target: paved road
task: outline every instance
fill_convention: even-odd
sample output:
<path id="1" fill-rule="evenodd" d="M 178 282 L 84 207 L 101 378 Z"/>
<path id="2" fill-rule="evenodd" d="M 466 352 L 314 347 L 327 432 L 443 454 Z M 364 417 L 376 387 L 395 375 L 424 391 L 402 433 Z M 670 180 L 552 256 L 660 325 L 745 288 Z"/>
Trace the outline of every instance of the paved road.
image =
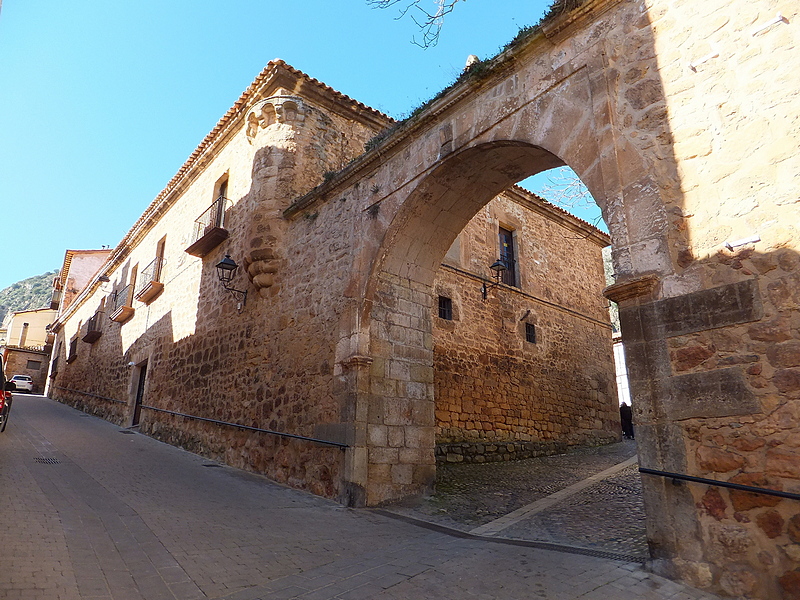
<path id="1" fill-rule="evenodd" d="M 237 600 L 276 599 L 489 599 L 606 600 L 610 598 L 708 600 L 714 597 L 645 573 L 637 563 L 518 546 L 433 531 L 369 510 L 349 510 L 329 501 L 276 485 L 262 478 L 220 465 L 138 434 L 124 434 L 119 427 L 38 396 L 16 395 L 8 429 L 0 437 L 0 597 L 6 600 L 28 599 L 167 600 L 219 599 Z"/>
<path id="2" fill-rule="evenodd" d="M 571 449 L 567 454 L 515 461 L 477 464 L 445 464 L 438 468 L 436 493 L 427 498 L 392 507 L 395 513 L 463 531 L 512 539 L 544 542 L 592 549 L 644 561 L 648 557 L 642 490 L 634 441 L 627 440 L 606 446 Z"/>

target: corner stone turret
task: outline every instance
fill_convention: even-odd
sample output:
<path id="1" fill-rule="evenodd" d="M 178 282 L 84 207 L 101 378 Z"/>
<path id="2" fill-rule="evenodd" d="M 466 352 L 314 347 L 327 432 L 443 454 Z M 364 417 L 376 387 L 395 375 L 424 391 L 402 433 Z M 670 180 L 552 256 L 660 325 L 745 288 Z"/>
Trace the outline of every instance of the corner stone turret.
<path id="1" fill-rule="evenodd" d="M 365 107 L 292 69 L 280 61 L 275 65 L 284 77 L 283 85 L 266 91 L 269 95 L 255 102 L 246 114 L 245 123 L 247 139 L 254 149 L 251 193 L 247 208 L 248 213 L 246 267 L 249 278 L 262 297 L 267 297 L 279 278 L 285 227 L 282 213 L 295 199 L 323 182 L 325 173 L 338 171 L 354 158 L 362 153 L 367 140 L 393 122 L 388 117 Z"/>

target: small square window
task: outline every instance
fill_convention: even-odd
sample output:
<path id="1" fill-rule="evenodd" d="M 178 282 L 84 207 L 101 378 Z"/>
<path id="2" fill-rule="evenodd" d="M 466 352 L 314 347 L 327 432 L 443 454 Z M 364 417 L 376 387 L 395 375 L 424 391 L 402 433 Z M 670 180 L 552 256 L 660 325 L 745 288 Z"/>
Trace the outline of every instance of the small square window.
<path id="1" fill-rule="evenodd" d="M 536 342 L 536 329 L 534 324 L 529 323 L 525 323 L 525 333 L 527 342 L 535 344 Z"/>
<path id="2" fill-rule="evenodd" d="M 452 320 L 453 318 L 452 299 L 444 296 L 439 296 L 439 300 L 438 304 L 439 312 L 438 314 L 440 318 L 447 320 Z"/>
<path id="3" fill-rule="evenodd" d="M 31 370 L 40 370 L 43 362 L 39 361 L 31 360 L 27 360 L 27 364 L 26 369 Z"/>

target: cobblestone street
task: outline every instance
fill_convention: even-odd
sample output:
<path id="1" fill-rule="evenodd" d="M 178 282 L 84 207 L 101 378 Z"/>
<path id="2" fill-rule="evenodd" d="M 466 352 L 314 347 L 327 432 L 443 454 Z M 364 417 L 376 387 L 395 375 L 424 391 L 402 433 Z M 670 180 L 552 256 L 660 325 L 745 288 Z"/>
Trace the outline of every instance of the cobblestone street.
<path id="1" fill-rule="evenodd" d="M 625 440 L 608 446 L 574 449 L 565 454 L 517 461 L 476 464 L 445 464 L 438 467 L 436 494 L 421 501 L 389 508 L 391 512 L 462 531 L 518 540 L 538 541 L 606 551 L 644 560 L 647 554 L 640 475 L 635 461 L 636 449 L 634 440 Z M 500 524 L 502 529 L 486 525 L 516 511 L 518 515 Z M 599 480 L 586 480 L 616 466 L 622 465 L 619 471 L 604 474 Z M 552 501 L 525 511 L 527 506 L 540 502 L 556 493 Z"/>
<path id="2" fill-rule="evenodd" d="M 354 510 L 211 461 L 127 430 L 39 396 L 16 395 L 9 425 L 0 438 L 0 504 L 5 525 L 0 530 L 0 597 L 4 600 L 274 600 L 295 598 L 307 600 L 465 600 L 610 600 L 712 600 L 716 597 L 647 573 L 638 561 L 527 546 L 492 538 L 492 530 L 513 522 L 502 534 L 533 526 L 533 521 L 509 519 L 504 512 L 534 500 L 547 501 L 546 493 L 571 482 L 581 487 L 596 470 L 619 463 L 624 456 L 603 448 L 587 452 L 588 467 L 554 478 L 524 498 L 517 465 L 497 465 L 507 483 L 504 493 L 520 488 L 518 499 L 496 495 L 502 504 L 485 503 L 481 516 L 460 526 L 464 529 L 488 528 L 474 535 L 431 529 L 376 510 Z M 555 524 L 564 505 L 537 514 Z M 459 517 L 466 521 L 468 505 L 461 503 Z M 568 530 L 553 525 L 554 536 Z"/>

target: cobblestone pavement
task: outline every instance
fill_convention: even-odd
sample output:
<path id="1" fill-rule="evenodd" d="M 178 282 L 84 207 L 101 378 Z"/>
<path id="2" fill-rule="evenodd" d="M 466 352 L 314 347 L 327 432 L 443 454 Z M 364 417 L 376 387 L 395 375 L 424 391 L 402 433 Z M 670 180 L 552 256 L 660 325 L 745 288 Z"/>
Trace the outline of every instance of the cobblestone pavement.
<path id="1" fill-rule="evenodd" d="M 483 533 L 484 525 L 572 486 L 580 488 L 580 482 L 636 457 L 636 443 L 630 439 L 619 443 L 590 448 L 577 448 L 565 454 L 516 461 L 476 464 L 445 464 L 438 468 L 436 492 L 428 498 L 390 508 L 391 512 L 462 531 Z M 647 543 L 644 526 L 644 506 L 642 502 L 642 486 L 637 464 L 633 462 L 616 473 L 609 475 L 557 500 L 553 505 L 536 511 L 495 533 L 497 537 L 545 542 L 608 551 L 642 559 L 647 558 Z"/>
<path id="2" fill-rule="evenodd" d="M 461 537 L 420 527 L 375 511 L 347 509 L 329 501 L 271 483 L 263 478 L 226 467 L 113 425 L 38 396 L 17 396 L 7 430 L 0 437 L 0 502 L 3 526 L 0 530 L 0 598 L 7 600 L 146 600 L 411 599 L 508 599 L 587 600 L 616 598 L 658 600 L 712 600 L 716 598 L 647 573 L 636 563 L 513 545 L 472 536 Z"/>
<path id="3" fill-rule="evenodd" d="M 484 525 L 572 486 L 580 488 L 580 482 L 636 457 L 635 441 L 630 440 L 606 446 L 574 449 L 565 454 L 517 461 L 476 464 L 446 464 L 438 467 L 436 493 L 423 499 L 391 507 L 390 512 L 463 531 L 483 534 Z M 559 499 L 551 506 L 538 510 L 495 533 L 499 537 L 522 540 L 538 541 L 607 551 L 642 559 L 647 558 L 647 551 L 641 483 L 636 462 Z"/>

